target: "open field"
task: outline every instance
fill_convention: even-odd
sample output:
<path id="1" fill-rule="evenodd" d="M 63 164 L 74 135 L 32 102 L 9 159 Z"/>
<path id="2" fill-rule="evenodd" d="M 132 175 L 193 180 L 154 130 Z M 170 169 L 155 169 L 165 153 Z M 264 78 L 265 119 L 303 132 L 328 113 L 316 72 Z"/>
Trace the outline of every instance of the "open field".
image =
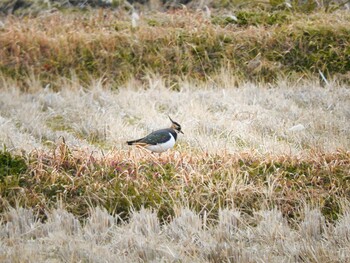
<path id="1" fill-rule="evenodd" d="M 62 83 L 60 92 L 55 92 L 48 87 L 44 89 L 34 80 L 29 84 L 31 88 L 30 92 L 22 92 L 13 84 L 4 82 L 1 91 L 1 141 L 9 148 L 29 150 L 41 148 L 48 149 L 57 142 L 60 136 L 64 137 L 69 145 L 99 152 L 100 148 L 110 150 L 127 150 L 126 140 L 142 136 L 158 128 L 170 126 L 167 114 L 184 126 L 185 135 L 180 138 L 177 149 L 186 152 L 235 153 L 245 151 L 251 152 L 294 155 L 299 154 L 308 155 L 310 151 L 332 152 L 338 149 L 349 149 L 350 143 L 350 103 L 350 92 L 346 85 L 340 86 L 335 83 L 324 88 L 310 81 L 298 84 L 289 84 L 282 81 L 274 86 L 243 84 L 237 89 L 234 84 L 235 80 L 228 74 L 217 75 L 217 81 L 200 84 L 185 82 L 179 83 L 180 91 L 169 90 L 160 77 L 149 77 L 148 83 L 143 85 L 135 81 L 129 82 L 125 87 L 115 91 L 97 81 L 84 88 L 77 83 Z"/>
<path id="2" fill-rule="evenodd" d="M 170 10 L 162 13 L 144 8 L 137 18 L 131 10 L 125 8 L 90 10 L 51 9 L 49 0 L 38 4 L 48 5 L 50 9 L 26 16 L 28 9 L 17 9 L 17 16 L 0 16 L 0 161 L 0 262 L 350 262 L 350 256 L 350 33 L 350 15 L 346 10 L 334 10 L 323 3 L 306 11 L 295 0 L 290 8 L 274 0 L 255 8 L 214 9 L 215 4 L 225 5 L 225 1 L 220 2 L 210 1 L 211 15 L 201 2 L 201 8 Z M 160 155 L 126 145 L 127 140 L 139 138 L 156 129 L 171 126 L 167 114 L 180 123 L 185 134 L 180 136 L 174 148 Z M 15 7 L 8 1 L 0 6 L 0 13 Z"/>
<path id="3" fill-rule="evenodd" d="M 84 88 L 76 82 L 63 83 L 59 92 L 52 91 L 49 87 L 43 90 L 39 82 L 31 81 L 31 91 L 23 92 L 9 81 L 4 81 L 1 91 L 1 141 L 11 153 L 3 163 L 14 170 L 1 175 L 2 245 L 2 258 L 10 261 L 30 258 L 34 260 L 82 261 L 96 262 L 98 257 L 110 261 L 150 261 L 219 262 L 223 260 L 243 262 L 275 262 L 286 261 L 345 262 L 349 259 L 347 234 L 350 166 L 349 139 L 350 89 L 334 83 L 324 88 L 310 81 L 293 85 L 283 82 L 273 87 L 245 84 L 236 89 L 231 75 L 223 73 L 216 83 L 199 84 L 180 82 L 178 91 L 169 90 L 161 77 L 149 77 L 147 85 L 132 80 L 126 86 L 114 91 L 97 80 Z M 128 148 L 124 141 L 142 136 L 155 129 L 170 125 L 166 113 L 182 124 L 185 135 L 181 136 L 175 148 L 158 157 L 140 149 Z M 29 207 L 33 212 L 18 209 L 7 212 L 9 207 Z M 144 207 L 155 210 L 151 212 L 129 212 Z M 18 246 L 24 246 L 23 254 L 15 253 Z M 127 220 L 125 225 L 116 225 L 117 219 Z M 104 207 L 105 213 L 95 207 Z M 87 223 L 80 226 L 78 220 Z"/>

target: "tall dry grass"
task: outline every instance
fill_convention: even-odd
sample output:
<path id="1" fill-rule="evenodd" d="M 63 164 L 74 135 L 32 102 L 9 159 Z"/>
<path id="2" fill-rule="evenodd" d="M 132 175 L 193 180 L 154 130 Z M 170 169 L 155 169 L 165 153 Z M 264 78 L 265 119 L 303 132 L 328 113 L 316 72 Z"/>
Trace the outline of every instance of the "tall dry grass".
<path id="1" fill-rule="evenodd" d="M 256 211 L 251 217 L 243 214 L 238 210 L 221 209 L 218 221 L 214 224 L 209 224 L 205 218 L 187 208 L 182 208 L 176 211 L 176 215 L 173 220 L 163 225 L 158 221 L 157 214 L 150 210 L 144 209 L 133 212 L 129 222 L 119 223 L 119 219 L 110 215 L 106 210 L 99 208 L 91 208 L 89 218 L 81 225 L 78 219 L 63 208 L 53 209 L 47 213 L 47 222 L 41 223 L 31 209 L 12 208 L 6 213 L 0 227 L 0 258 L 2 262 L 138 262 L 348 262 L 350 258 L 350 246 L 349 233 L 350 218 L 349 203 L 344 203 L 344 213 L 336 224 L 332 225 L 326 224 L 324 218 L 318 209 L 306 206 L 301 212 L 304 219 L 292 227 L 277 209 Z"/>

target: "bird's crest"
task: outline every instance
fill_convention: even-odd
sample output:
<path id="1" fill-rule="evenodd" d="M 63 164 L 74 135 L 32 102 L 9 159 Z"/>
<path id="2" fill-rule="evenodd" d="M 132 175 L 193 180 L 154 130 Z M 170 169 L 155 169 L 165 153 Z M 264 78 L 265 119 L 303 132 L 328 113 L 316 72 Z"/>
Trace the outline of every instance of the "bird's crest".
<path id="1" fill-rule="evenodd" d="M 172 120 L 170 116 L 168 115 L 169 118 L 172 123 L 172 124 L 170 128 L 174 130 L 183 134 L 182 130 L 181 129 L 181 125 L 178 123 Z"/>

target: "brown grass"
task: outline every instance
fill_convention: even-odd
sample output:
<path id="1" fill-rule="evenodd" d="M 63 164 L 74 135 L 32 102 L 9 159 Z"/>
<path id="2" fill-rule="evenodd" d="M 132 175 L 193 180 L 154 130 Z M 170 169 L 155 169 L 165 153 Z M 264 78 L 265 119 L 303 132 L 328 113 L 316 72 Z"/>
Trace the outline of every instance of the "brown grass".
<path id="1" fill-rule="evenodd" d="M 105 154 L 91 153 L 68 147 L 63 142 L 50 152 L 33 152 L 25 158 L 28 160 L 28 169 L 25 173 L 4 177 L 2 186 L 3 208 L 8 204 L 34 207 L 41 214 L 57 204 L 58 199 L 74 215 L 86 216 L 90 207 L 103 206 L 111 213 L 127 218 L 131 208 L 138 210 L 142 207 L 154 208 L 161 220 L 167 220 L 172 217 L 177 207 L 188 207 L 201 214 L 205 213 L 208 219 L 216 219 L 220 208 L 237 208 L 246 213 L 250 214 L 257 210 L 263 209 L 278 208 L 283 215 L 291 219 L 298 219 L 300 209 L 307 203 L 317 205 L 328 220 L 337 219 L 340 212 L 341 201 L 348 196 L 350 187 L 348 183 L 350 163 L 349 152 L 340 151 L 330 154 L 315 152 L 303 157 L 263 155 L 257 153 L 217 154 L 204 154 L 169 152 L 160 157 L 139 150 L 131 151 L 113 151 Z"/>
<path id="2" fill-rule="evenodd" d="M 179 91 L 168 90 L 162 78 L 150 77 L 146 86 L 137 88 L 138 82 L 130 82 L 127 87 L 114 92 L 97 80 L 85 89 L 77 82 L 65 83 L 60 92 L 51 91 L 49 87 L 42 91 L 40 81 L 27 80 L 31 88 L 30 92 L 22 92 L 14 83 L 4 82 L 1 98 L 1 126 L 0 140 L 12 154 L 21 151 L 29 168 L 24 172 L 7 172 L 15 161 L 4 160 L 3 165 L 9 167 L 3 174 L 3 180 L 1 184 L 2 210 L 10 203 L 36 208 L 41 215 L 61 200 L 69 211 L 76 215 L 86 216 L 90 206 L 103 206 L 111 213 L 127 218 L 131 207 L 138 209 L 142 206 L 155 208 L 161 220 L 166 220 L 173 215 L 176 207 L 188 206 L 198 213 L 206 213 L 208 218 L 216 219 L 220 208 L 239 208 L 247 214 L 260 209 L 276 207 L 288 218 L 299 218 L 298 211 L 305 203 L 317 204 L 328 221 L 335 220 L 340 212 L 340 201 L 349 194 L 349 129 L 347 120 L 349 89 L 335 84 L 324 88 L 309 82 L 294 87 L 282 82 L 274 88 L 249 84 L 242 85 L 238 90 L 231 84 L 235 81 L 230 75 L 222 73 L 215 88 L 210 82 L 201 86 L 181 81 Z M 166 113 L 182 125 L 185 135 L 180 137 L 175 148 L 159 157 L 142 150 L 127 147 L 126 140 L 140 137 L 155 129 L 170 125 Z"/>
<path id="3" fill-rule="evenodd" d="M 95 14 L 63 15 L 59 13 L 23 18 L 6 17 L 0 32 L 0 92 L 0 144 L 4 146 L 0 153 L 0 261 L 15 261 L 160 262 L 258 262 L 349 262 L 349 198 L 350 158 L 349 87 L 327 78 L 336 72 L 347 75 L 348 13 L 297 15 L 297 19 L 280 14 L 270 17 L 266 12 L 238 14 L 240 23 L 231 24 L 221 17 L 206 18 L 203 13 L 189 13 L 183 10 L 175 13 L 143 15 L 135 28 L 131 26 L 130 17 L 125 13 L 101 11 Z M 167 113 L 182 125 L 185 135 L 180 137 L 175 148 L 159 156 L 137 148 L 129 148 L 124 141 L 143 136 L 156 129 L 168 126 Z M 304 81 L 298 77 L 319 71 L 325 74 L 327 81 Z M 272 80 L 274 84 L 253 84 L 243 79 Z"/>
<path id="4" fill-rule="evenodd" d="M 21 19 L 12 17 L 2 18 L 4 26 L 0 29 L 0 69 L 4 75 L 21 81 L 21 85 L 27 86 L 24 80 L 31 74 L 53 86 L 56 79 L 63 76 L 70 78 L 75 74 L 81 80 L 88 81 L 92 78 L 103 78 L 119 84 L 124 83 L 131 78 L 143 79 L 150 72 L 155 72 L 174 83 L 180 78 L 208 80 L 223 68 L 228 69 L 239 79 L 273 82 L 282 77 L 294 75 L 296 78 L 314 75 L 318 76 L 320 71 L 328 78 L 336 76 L 345 82 L 350 69 L 348 53 L 349 37 L 348 12 L 318 13 L 312 15 L 285 13 L 275 17 L 266 12 L 248 11 L 239 11 L 237 23 L 226 23 L 225 16 L 220 15 L 209 18 L 202 12 L 177 11 L 173 13 L 143 14 L 136 27 L 132 26 L 130 15 L 121 11 L 100 10 L 92 13 L 80 14 L 66 14 L 56 13 Z M 250 66 L 258 54 L 262 54 L 257 67 Z"/>

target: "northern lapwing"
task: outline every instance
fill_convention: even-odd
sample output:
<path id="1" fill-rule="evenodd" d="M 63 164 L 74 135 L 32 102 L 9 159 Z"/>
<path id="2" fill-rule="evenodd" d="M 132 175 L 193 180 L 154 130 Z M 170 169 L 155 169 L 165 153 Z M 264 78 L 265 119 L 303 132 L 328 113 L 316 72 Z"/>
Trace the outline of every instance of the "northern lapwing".
<path id="1" fill-rule="evenodd" d="M 126 141 L 128 145 L 136 145 L 141 146 L 153 152 L 161 153 L 171 148 L 175 145 L 177 138 L 178 133 L 183 133 L 181 129 L 181 125 L 174 121 L 168 116 L 172 124 L 170 128 L 162 129 L 161 130 L 157 130 L 144 137 L 140 139 L 130 141 Z"/>

